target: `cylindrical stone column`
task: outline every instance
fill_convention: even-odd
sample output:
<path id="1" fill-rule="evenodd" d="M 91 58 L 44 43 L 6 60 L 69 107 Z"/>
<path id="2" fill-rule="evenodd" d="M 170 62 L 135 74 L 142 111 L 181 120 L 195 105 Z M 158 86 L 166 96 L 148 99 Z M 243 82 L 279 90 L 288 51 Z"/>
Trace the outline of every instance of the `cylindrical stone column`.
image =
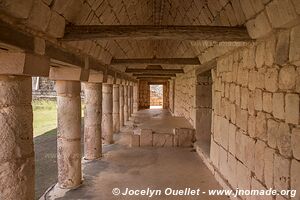
<path id="1" fill-rule="evenodd" d="M 130 104 L 130 109 L 131 107 L 130 112 L 132 117 L 133 111 L 133 86 L 130 86 L 130 94 L 131 92 L 130 101 L 131 99 Z"/>
<path id="2" fill-rule="evenodd" d="M 127 100 L 128 114 L 128 121 L 131 116 L 131 86 L 128 86 L 127 89 L 127 94 L 128 102 Z"/>
<path id="3" fill-rule="evenodd" d="M 124 126 L 124 87 L 125 86 L 121 85 L 119 87 L 119 98 L 120 98 L 119 103 L 120 107 L 119 105 L 120 119 L 120 128 Z"/>
<path id="4" fill-rule="evenodd" d="M 138 84 L 135 84 L 133 87 L 133 113 L 136 113 L 138 110 Z"/>
<path id="5" fill-rule="evenodd" d="M 124 87 L 124 124 L 129 120 L 128 109 L 128 87 L 126 84 Z"/>
<path id="6" fill-rule="evenodd" d="M 84 155 L 86 160 L 92 160 L 100 158 L 102 154 L 101 122 L 102 122 L 102 83 L 84 83 L 85 102 L 84 123 Z"/>
<path id="7" fill-rule="evenodd" d="M 119 85 L 113 85 L 113 131 L 114 133 L 118 133 L 120 130 L 120 123 L 119 108 L 120 104 L 119 106 Z"/>
<path id="8" fill-rule="evenodd" d="M 31 77 L 23 76 L 12 76 L 0 75 L 0 129 L 1 127 L 0 136 L 0 178 L 0 199 L 35 199 L 34 190 L 35 176 L 34 150 L 33 143 L 33 113 L 31 104 L 32 96 L 32 88 Z"/>
<path id="9" fill-rule="evenodd" d="M 76 81 L 56 81 L 57 99 L 58 128 L 57 135 L 57 153 L 58 175 L 58 184 L 60 188 L 66 188 L 70 189 L 78 187 L 82 182 L 81 159 L 81 111 L 80 82 Z"/>
<path id="10" fill-rule="evenodd" d="M 113 94 L 112 96 L 113 89 L 113 85 L 111 84 L 103 84 L 103 97 L 102 112 L 103 110 L 102 119 L 102 132 L 105 144 L 112 144 L 113 142 L 113 118 L 112 114 L 113 110 Z"/>

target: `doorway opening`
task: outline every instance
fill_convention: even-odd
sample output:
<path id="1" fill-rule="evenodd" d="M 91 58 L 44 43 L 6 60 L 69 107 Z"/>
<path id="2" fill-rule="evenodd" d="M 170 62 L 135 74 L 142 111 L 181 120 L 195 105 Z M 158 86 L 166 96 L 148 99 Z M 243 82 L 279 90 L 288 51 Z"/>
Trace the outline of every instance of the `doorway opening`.
<path id="1" fill-rule="evenodd" d="M 150 85 L 150 109 L 159 109 L 163 108 L 163 85 L 158 85 L 158 84 L 156 85 Z"/>

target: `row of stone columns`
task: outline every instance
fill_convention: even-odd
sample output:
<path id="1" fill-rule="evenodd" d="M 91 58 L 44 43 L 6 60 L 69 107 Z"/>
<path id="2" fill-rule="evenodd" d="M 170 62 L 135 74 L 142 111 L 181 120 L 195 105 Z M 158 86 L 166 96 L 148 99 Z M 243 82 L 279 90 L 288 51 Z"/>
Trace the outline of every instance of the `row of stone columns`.
<path id="1" fill-rule="evenodd" d="M 35 170 L 33 138 L 33 112 L 31 104 L 32 98 L 32 82 L 30 76 L 16 75 L 0 75 L 0 125 L 1 129 L 0 140 L 0 169 L 0 199 L 34 199 Z M 104 139 L 104 143 L 109 144 L 113 143 L 113 132 L 119 132 L 121 127 L 128 121 L 133 111 L 133 105 L 137 100 L 133 99 L 133 87 L 128 85 L 117 85 L 102 83 L 84 83 L 83 85 L 85 96 L 84 127 L 84 158 L 88 160 L 92 160 L 100 158 L 102 154 L 102 138 Z M 76 188 L 82 183 L 81 156 L 81 85 L 80 81 L 61 81 L 56 81 L 58 126 L 57 129 L 57 152 L 58 174 L 58 185 L 62 188 Z"/>

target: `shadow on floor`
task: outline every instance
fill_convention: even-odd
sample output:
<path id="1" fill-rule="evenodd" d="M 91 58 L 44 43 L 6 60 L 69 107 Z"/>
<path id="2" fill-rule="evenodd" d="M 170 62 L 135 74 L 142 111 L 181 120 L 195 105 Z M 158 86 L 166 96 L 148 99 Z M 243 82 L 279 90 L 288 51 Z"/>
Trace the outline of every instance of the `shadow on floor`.
<path id="1" fill-rule="evenodd" d="M 45 192 L 48 188 L 57 183 L 57 129 L 53 129 L 41 135 L 34 138 L 35 160 L 35 199 L 39 199 Z M 83 138 L 81 142 L 83 150 Z M 83 126 L 83 117 L 82 119 L 82 128 Z M 81 131 L 83 135 L 83 127 Z"/>

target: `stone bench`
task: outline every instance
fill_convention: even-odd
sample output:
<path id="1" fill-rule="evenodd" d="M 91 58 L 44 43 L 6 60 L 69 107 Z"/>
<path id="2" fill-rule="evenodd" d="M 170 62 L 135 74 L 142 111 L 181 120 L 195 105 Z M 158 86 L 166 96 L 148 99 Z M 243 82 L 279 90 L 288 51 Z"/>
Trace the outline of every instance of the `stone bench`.
<path id="1" fill-rule="evenodd" d="M 173 128 L 173 133 L 156 133 L 154 132 L 150 129 L 138 129 L 134 130 L 132 135 L 131 136 L 130 146 L 133 147 L 192 147 L 195 140 L 195 131 L 194 129 L 184 128 L 175 128 L 174 130 Z"/>

